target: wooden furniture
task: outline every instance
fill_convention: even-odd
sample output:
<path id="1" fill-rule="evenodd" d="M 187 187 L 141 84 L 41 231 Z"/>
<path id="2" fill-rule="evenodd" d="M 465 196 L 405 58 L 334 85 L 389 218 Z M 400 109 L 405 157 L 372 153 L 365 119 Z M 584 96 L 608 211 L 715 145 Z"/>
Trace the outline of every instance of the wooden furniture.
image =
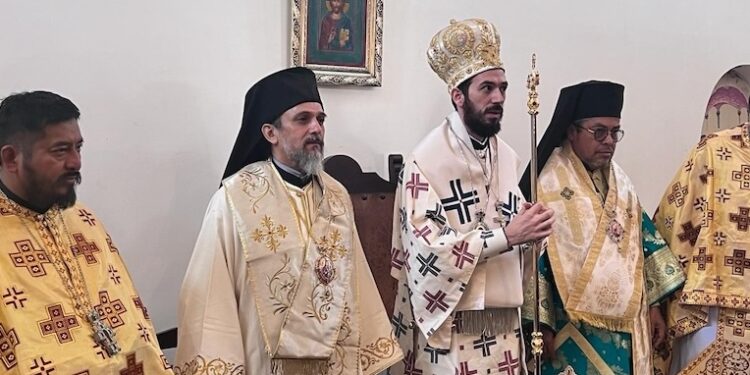
<path id="1" fill-rule="evenodd" d="M 396 291 L 396 281 L 390 276 L 391 262 L 391 244 L 393 212 L 396 184 L 383 179 L 375 173 L 363 172 L 357 162 L 350 157 L 343 155 L 335 155 L 326 159 L 324 166 L 326 171 L 343 185 L 349 192 L 353 204 L 355 220 L 361 243 L 387 313 L 390 317 L 393 311 Z"/>

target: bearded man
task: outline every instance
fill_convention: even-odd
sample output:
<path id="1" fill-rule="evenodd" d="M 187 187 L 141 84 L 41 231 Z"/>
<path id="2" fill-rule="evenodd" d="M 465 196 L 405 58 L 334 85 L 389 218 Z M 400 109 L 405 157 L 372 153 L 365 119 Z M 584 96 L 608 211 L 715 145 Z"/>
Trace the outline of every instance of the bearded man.
<path id="1" fill-rule="evenodd" d="M 481 18 L 455 21 L 434 36 L 427 53 L 430 66 L 447 85 L 454 110 L 422 140 L 406 161 L 396 195 L 392 247 L 392 276 L 400 282 L 391 324 L 406 355 L 404 361 L 390 369 L 391 375 L 500 373 L 510 375 L 524 373 L 519 307 L 523 304 L 523 244 L 544 239 L 550 232 L 554 219 L 551 211 L 538 204 L 532 206 L 524 202 L 517 181 L 518 155 L 499 136 L 508 83 L 500 57 L 500 38 L 494 26 Z"/>
<path id="2" fill-rule="evenodd" d="M 177 372 L 183 374 L 203 374 L 219 370 L 227 374 L 374 374 L 382 371 L 402 357 L 381 301 L 373 279 L 358 238 L 350 198 L 345 188 L 322 170 L 322 163 L 326 117 L 313 72 L 305 68 L 291 68 L 272 74 L 257 83 L 247 92 L 242 126 L 220 187 L 210 202 L 181 291 L 178 334 Z"/>
<path id="3" fill-rule="evenodd" d="M 0 103 L 0 253 L 0 280 L 4 303 L 0 304 L 0 373 L 10 375 L 50 373 L 71 374 L 173 374 L 156 341 L 152 322 L 117 247 L 101 221 L 89 208 L 77 200 L 76 187 L 81 181 L 83 137 L 79 125 L 80 110 L 71 100 L 51 92 L 33 91 L 10 95 Z"/>

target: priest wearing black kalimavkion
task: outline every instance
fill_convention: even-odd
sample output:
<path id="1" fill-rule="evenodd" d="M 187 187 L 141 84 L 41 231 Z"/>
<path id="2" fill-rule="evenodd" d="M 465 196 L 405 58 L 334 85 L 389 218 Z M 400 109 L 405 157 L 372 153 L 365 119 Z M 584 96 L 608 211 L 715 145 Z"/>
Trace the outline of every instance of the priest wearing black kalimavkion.
<path id="1" fill-rule="evenodd" d="M 481 19 L 453 21 L 433 37 L 428 50 L 428 63 L 448 88 L 454 110 L 423 139 L 407 159 L 396 193 L 392 247 L 392 276 L 399 281 L 392 323 L 405 354 L 404 361 L 392 367 L 389 374 L 519 374 L 524 372 L 523 345 L 520 335 L 520 307 L 523 302 L 523 260 L 525 253 L 520 245 L 545 238 L 549 233 L 553 219 L 552 212 L 541 205 L 530 206 L 524 203 L 517 183 L 519 162 L 515 151 L 499 137 L 508 83 L 500 56 L 500 38 L 493 24 Z"/>
<path id="2" fill-rule="evenodd" d="M 679 264 L 642 208 L 632 183 L 622 168 L 612 160 L 617 145 L 625 135 L 621 121 L 624 87 L 617 83 L 602 81 L 588 81 L 562 89 L 550 124 L 539 145 L 539 159 L 538 200 L 554 211 L 556 219 L 545 250 L 538 261 L 541 306 L 540 315 L 544 345 L 543 374 L 573 373 L 578 374 L 653 374 L 652 347 L 661 345 L 665 337 L 665 324 L 658 304 L 683 284 L 684 277 Z M 524 316 L 531 320 L 533 307 L 532 291 L 528 288 Z M 528 197 L 530 187 L 528 167 L 520 186 Z"/>
<path id="3" fill-rule="evenodd" d="M 322 170 L 322 163 L 326 117 L 313 72 L 305 68 L 290 68 L 267 76 L 251 87 L 246 96 L 242 125 L 220 187 L 211 200 L 182 287 L 180 299 L 177 362 L 177 372 L 183 374 L 205 374 L 221 369 L 226 374 L 376 374 L 401 359 L 402 355 L 392 331 L 358 238 L 350 198 L 345 188 Z"/>

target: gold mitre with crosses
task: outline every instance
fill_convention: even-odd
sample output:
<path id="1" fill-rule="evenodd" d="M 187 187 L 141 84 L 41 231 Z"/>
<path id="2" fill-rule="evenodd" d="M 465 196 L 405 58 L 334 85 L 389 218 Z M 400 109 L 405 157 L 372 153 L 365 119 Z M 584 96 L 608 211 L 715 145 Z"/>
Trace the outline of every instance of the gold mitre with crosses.
<path id="1" fill-rule="evenodd" d="M 449 89 L 453 89 L 466 80 L 482 72 L 493 69 L 504 68 L 500 56 L 500 38 L 494 25 L 483 19 L 467 19 L 460 21 L 451 20 L 450 25 L 440 31 L 432 38 L 427 54 L 429 63 L 434 72 L 448 85 Z"/>

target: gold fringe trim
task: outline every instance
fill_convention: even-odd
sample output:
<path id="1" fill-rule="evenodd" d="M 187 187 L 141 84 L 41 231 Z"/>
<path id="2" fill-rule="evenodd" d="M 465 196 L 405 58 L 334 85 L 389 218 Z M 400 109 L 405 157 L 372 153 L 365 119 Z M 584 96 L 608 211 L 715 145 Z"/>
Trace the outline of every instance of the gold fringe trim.
<path id="1" fill-rule="evenodd" d="M 474 336 L 482 335 L 491 336 L 510 333 L 515 329 L 518 324 L 518 313 L 516 308 L 494 308 L 482 310 L 473 310 L 461 311 L 462 316 L 461 329 L 460 333 Z"/>
<path id="2" fill-rule="evenodd" d="M 272 369 L 272 375 L 302 375 L 317 374 L 324 375 L 328 374 L 329 367 L 329 363 L 328 359 L 293 359 L 287 358 L 277 359 L 273 358 L 271 363 Z"/>
<path id="3" fill-rule="evenodd" d="M 610 317 L 595 315 L 583 312 L 571 311 L 567 311 L 568 316 L 570 321 L 575 322 L 583 322 L 597 328 L 620 332 L 633 333 L 634 329 L 634 321 L 631 319 Z"/>

